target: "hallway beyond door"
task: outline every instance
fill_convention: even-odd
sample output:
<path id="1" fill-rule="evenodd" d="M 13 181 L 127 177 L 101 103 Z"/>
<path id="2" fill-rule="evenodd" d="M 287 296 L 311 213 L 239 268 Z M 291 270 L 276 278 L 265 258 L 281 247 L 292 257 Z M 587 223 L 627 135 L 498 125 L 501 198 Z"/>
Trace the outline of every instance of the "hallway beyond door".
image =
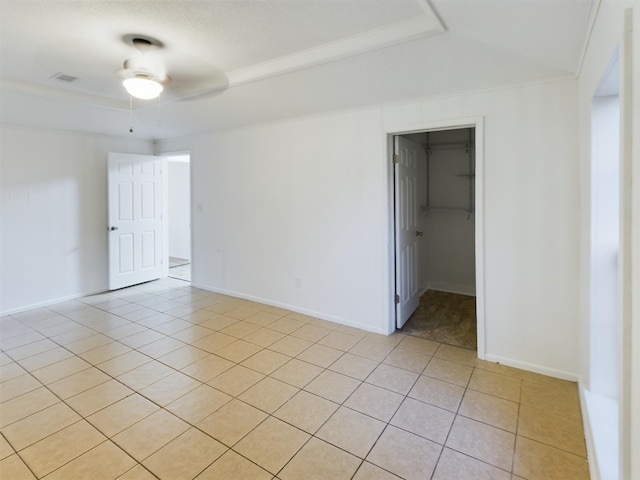
<path id="1" fill-rule="evenodd" d="M 175 257 L 169 257 L 169 264 L 168 277 L 169 277 L 190 282 L 191 280 L 191 265 L 189 260 Z"/>

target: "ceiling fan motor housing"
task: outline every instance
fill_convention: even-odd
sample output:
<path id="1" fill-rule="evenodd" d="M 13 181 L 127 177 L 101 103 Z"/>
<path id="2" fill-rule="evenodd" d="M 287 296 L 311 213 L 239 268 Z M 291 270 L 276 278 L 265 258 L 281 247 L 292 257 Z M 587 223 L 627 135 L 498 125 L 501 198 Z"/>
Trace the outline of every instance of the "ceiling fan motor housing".
<path id="1" fill-rule="evenodd" d="M 137 51 L 135 55 L 129 58 L 124 61 L 124 69 L 121 73 L 123 78 L 146 78 L 161 82 L 167 80 L 166 69 L 159 55 L 159 50 L 163 48 L 163 44 L 159 41 L 151 37 L 134 34 L 126 35 L 123 39 L 126 43 L 134 47 Z"/>

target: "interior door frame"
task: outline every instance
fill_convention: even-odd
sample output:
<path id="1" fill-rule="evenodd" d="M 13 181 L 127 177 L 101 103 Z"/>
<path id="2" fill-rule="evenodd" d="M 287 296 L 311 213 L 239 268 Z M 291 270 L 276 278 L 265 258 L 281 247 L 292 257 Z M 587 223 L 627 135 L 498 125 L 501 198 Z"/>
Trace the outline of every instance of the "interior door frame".
<path id="1" fill-rule="evenodd" d="M 486 350 L 485 295 L 484 237 L 484 120 L 482 116 L 423 122 L 389 127 L 385 130 L 387 169 L 388 239 L 388 263 L 390 275 L 388 281 L 388 291 L 389 311 L 388 332 L 394 332 L 396 323 L 395 292 L 396 267 L 395 262 L 395 216 L 394 207 L 395 191 L 393 153 L 394 155 L 394 136 L 418 133 L 429 131 L 448 130 L 466 128 L 475 128 L 475 258 L 477 334 L 477 354 L 479 359 L 484 359 Z"/>

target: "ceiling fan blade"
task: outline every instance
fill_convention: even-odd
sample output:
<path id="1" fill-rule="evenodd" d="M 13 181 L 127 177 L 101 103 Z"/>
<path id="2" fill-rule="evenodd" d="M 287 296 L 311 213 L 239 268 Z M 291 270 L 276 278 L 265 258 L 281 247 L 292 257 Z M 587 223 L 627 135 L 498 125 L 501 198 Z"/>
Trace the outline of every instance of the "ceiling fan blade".
<path id="1" fill-rule="evenodd" d="M 171 76 L 169 83 L 167 85 L 168 94 L 176 100 L 184 101 L 200 99 L 207 96 L 211 96 L 220 94 L 229 88 L 229 78 L 222 72 L 216 69 L 210 69 L 206 74 L 194 73 L 188 74 L 177 72 Z"/>

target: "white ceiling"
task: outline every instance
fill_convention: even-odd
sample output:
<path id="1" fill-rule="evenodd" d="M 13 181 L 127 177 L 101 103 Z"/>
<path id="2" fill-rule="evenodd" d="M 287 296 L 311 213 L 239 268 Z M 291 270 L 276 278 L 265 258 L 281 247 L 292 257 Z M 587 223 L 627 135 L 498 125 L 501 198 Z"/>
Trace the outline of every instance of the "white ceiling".
<path id="1" fill-rule="evenodd" d="M 134 101 L 134 135 L 146 138 L 165 138 L 324 111 L 448 94 L 576 74 L 595 0 L 435 0 L 369 0 L 89 1 L 1 0 L 0 5 L 0 119 L 6 123 L 124 135 L 129 129 L 128 97 L 117 76 L 125 60 L 136 53 L 122 38 L 129 33 L 155 37 L 165 45 L 154 53 L 165 66 L 169 77 L 160 101 Z M 53 78 L 60 73 L 79 78 L 69 84 Z"/>

